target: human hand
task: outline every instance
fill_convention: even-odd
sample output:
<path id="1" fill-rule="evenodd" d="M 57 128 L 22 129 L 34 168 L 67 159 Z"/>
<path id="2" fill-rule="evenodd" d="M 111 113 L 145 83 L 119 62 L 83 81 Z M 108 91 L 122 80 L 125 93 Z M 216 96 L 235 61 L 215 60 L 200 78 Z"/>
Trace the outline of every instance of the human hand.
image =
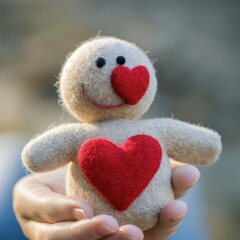
<path id="1" fill-rule="evenodd" d="M 177 230 L 180 226 L 183 220 L 183 219 L 187 212 L 187 206 L 185 202 L 178 200 L 173 200 L 165 205 L 161 212 L 159 219 L 159 223 L 153 228 L 149 230 L 144 233 L 144 240 L 165 240 L 174 235 Z M 172 174 L 172 183 L 174 194 L 175 199 L 179 198 L 183 196 L 196 184 L 200 177 L 200 172 L 196 167 L 191 165 L 187 165 L 171 160 Z"/>
<path id="2" fill-rule="evenodd" d="M 156 239 L 160 240 L 164 240 L 173 235 L 179 226 L 187 210 L 186 204 L 178 200 L 171 201 L 162 210 L 158 225 L 144 233 L 136 226 L 130 225 L 119 226 L 116 220 L 112 216 L 104 215 L 94 216 L 93 209 L 88 202 L 78 198 L 65 196 L 65 184 L 64 180 L 65 176 L 66 168 L 62 168 L 52 172 L 30 175 L 24 178 L 17 183 L 14 189 L 14 200 L 13 204 L 15 213 L 25 235 L 32 240 L 57 239 L 57 240 L 66 239 L 70 240 L 79 239 L 93 240 L 98 239 L 111 240 L 115 239 L 124 240 L 132 239 L 136 240 L 147 239 L 152 240 Z M 197 181 L 199 177 L 199 172 L 195 167 L 187 165 L 179 167 L 173 164 L 172 182 L 176 198 L 185 194 Z"/>

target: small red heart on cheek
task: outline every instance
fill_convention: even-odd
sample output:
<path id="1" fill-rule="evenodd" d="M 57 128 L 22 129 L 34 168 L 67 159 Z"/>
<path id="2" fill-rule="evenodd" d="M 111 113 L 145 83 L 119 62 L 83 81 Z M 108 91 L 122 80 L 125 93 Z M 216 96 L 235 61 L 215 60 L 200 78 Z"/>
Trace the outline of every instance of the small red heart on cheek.
<path id="1" fill-rule="evenodd" d="M 93 138 L 85 142 L 80 149 L 78 153 L 78 162 L 83 173 L 96 190 L 116 209 L 120 211 L 126 210 L 131 204 L 142 192 L 146 188 L 160 166 L 162 157 L 162 149 L 159 142 L 150 136 L 146 135 L 136 135 L 126 140 L 120 147 L 107 139 L 101 138 Z"/>
<path id="2" fill-rule="evenodd" d="M 146 67 L 142 66 L 138 66 L 132 69 L 132 70 L 125 66 L 117 66 L 113 71 L 111 77 L 112 85 L 117 94 L 129 104 L 133 105 L 137 104 L 144 95 L 149 85 L 150 76 L 148 71 Z"/>

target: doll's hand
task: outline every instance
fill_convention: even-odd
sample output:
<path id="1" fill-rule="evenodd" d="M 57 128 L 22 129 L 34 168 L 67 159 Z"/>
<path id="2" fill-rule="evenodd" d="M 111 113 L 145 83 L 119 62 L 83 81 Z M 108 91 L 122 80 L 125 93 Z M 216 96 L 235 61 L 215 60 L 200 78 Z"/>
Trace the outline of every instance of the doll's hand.
<path id="1" fill-rule="evenodd" d="M 57 240 L 66 239 L 70 240 L 79 239 L 89 240 L 102 239 L 109 240 L 114 239 L 125 240 L 130 239 L 139 240 L 143 239 L 143 234 L 141 230 L 135 226 L 131 225 L 125 225 L 120 227 L 115 219 L 111 216 L 105 215 L 94 216 L 93 210 L 89 203 L 81 199 L 65 196 L 64 183 L 65 171 L 67 169 L 63 168 L 52 172 L 30 175 L 24 178 L 17 183 L 14 189 L 14 202 L 13 204 L 16 216 L 26 236 L 32 240 L 43 240 L 48 239 Z M 164 240 L 174 234 L 181 222 L 186 212 L 186 205 L 178 200 L 174 200 L 166 205 L 161 214 L 159 224 L 150 231 L 144 233 L 146 239 L 152 240 L 156 239 L 160 240 Z M 190 187 L 196 183 L 199 177 L 199 173 L 194 166 L 184 166 L 173 169 L 172 181 L 176 197 L 184 195 Z"/>

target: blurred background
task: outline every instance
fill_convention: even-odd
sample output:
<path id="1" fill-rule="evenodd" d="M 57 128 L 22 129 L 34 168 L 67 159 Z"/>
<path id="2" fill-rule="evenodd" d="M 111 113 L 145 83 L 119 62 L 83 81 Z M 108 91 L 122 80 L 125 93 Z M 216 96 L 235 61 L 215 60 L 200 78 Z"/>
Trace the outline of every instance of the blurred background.
<path id="1" fill-rule="evenodd" d="M 240 1 L 224 0 L 179 1 L 145 0 L 99 1 L 86 0 L 74 1 L 49 1 L 45 0 L 37 1 L 6 1 L 0 0 L 0 155 L 1 159 L 0 176 L 0 233 L 1 239 L 20 239 L 21 234 L 12 214 L 7 212 L 6 202 L 11 206 L 11 189 L 15 181 L 25 172 L 21 167 L 20 153 L 24 144 L 34 135 L 46 130 L 51 123 L 75 122 L 57 103 L 58 98 L 54 84 L 68 53 L 74 50 L 79 43 L 91 37 L 96 36 L 100 30 L 102 35 L 112 35 L 134 42 L 148 53 L 151 58 L 156 60 L 155 65 L 159 82 L 159 89 L 155 102 L 145 117 L 174 117 L 184 121 L 201 124 L 216 130 L 222 135 L 223 145 L 223 151 L 220 161 L 216 164 L 207 168 L 200 168 L 202 176 L 200 183 L 204 205 L 205 219 L 211 239 L 222 240 L 228 239 L 235 240 L 239 239 L 240 231 L 240 158 L 240 47 Z M 191 208 L 198 208 L 197 204 Z"/>

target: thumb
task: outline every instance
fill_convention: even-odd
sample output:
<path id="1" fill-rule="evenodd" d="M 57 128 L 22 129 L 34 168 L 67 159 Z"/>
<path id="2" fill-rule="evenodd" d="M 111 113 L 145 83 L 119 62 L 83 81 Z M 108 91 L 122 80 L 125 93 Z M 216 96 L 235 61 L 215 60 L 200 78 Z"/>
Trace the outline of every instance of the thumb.
<path id="1" fill-rule="evenodd" d="M 30 177 L 26 177 L 21 180 L 16 185 L 13 192 L 14 198 L 13 207 L 17 216 L 28 219 L 44 222 L 53 223 L 65 221 L 79 220 L 85 218 L 93 217 L 93 210 L 90 204 L 85 200 L 74 197 L 70 197 L 57 193 L 53 192 L 49 187 L 41 183 Z"/>

